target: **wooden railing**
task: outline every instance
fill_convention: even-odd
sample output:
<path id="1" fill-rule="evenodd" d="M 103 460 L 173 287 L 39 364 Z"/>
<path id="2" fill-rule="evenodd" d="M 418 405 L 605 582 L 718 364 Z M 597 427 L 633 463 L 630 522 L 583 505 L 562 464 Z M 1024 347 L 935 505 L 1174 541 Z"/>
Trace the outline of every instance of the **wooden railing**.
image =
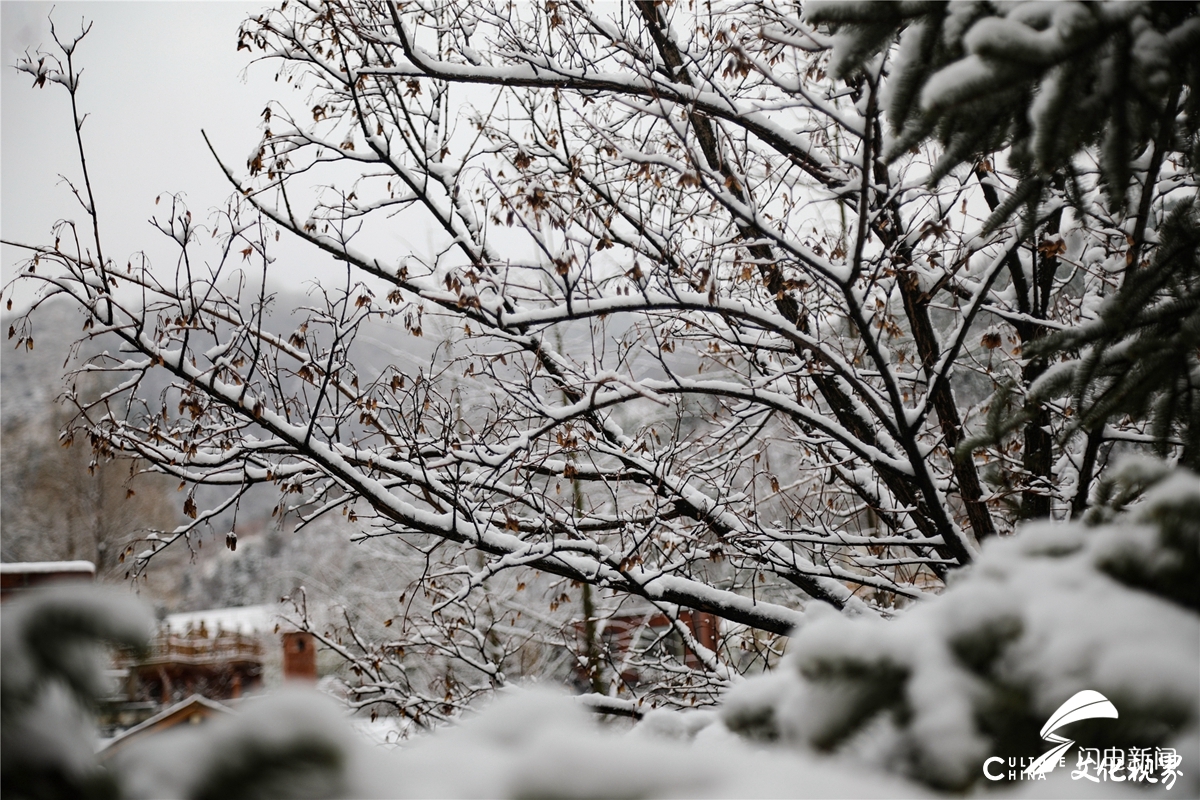
<path id="1" fill-rule="evenodd" d="M 257 636 L 238 633 L 219 631 L 215 636 L 196 632 L 177 634 L 160 632 L 141 655 L 126 650 L 118 654 L 116 661 L 118 667 L 134 667 L 167 664 L 186 664 L 191 665 L 218 664 L 242 661 L 261 661 L 264 653 L 263 645 Z"/>

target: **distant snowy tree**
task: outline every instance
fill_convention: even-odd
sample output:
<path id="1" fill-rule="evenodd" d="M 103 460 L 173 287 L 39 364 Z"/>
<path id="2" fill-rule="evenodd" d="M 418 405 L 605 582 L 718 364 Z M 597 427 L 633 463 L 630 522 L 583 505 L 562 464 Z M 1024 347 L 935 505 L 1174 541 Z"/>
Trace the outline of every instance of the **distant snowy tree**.
<path id="1" fill-rule="evenodd" d="M 55 303 L 43 309 L 37 350 L 5 357 L 2 364 L 3 408 L 0 417 L 0 531 L 0 556 L 5 561 L 89 560 L 95 564 L 97 577 L 103 581 L 122 581 L 127 575 L 124 553 L 127 546 L 150 531 L 171 525 L 179 515 L 172 496 L 177 483 L 133 460 L 115 461 L 93 451 L 85 432 L 68 430 L 77 408 L 56 401 L 63 390 L 63 368 L 76 348 L 80 328 L 88 319 L 74 303 Z M 81 372 L 71 375 L 78 396 L 92 400 L 112 387 L 111 376 Z M 4 327 L 19 321 L 16 314 L 5 314 Z"/>
<path id="2" fill-rule="evenodd" d="M 172 525 L 178 515 L 168 478 L 156 473 L 141 470 L 137 461 L 115 461 L 97 456 L 87 444 L 73 442 L 71 434 L 59 435 L 70 424 L 73 414 L 53 404 L 42 413 L 4 426 L 0 447 L 3 451 L 3 503 L 0 507 L 0 525 L 4 532 L 2 550 L 4 561 L 88 560 L 95 563 L 99 579 L 118 582 L 127 577 L 126 548 L 150 531 Z"/>
<path id="3" fill-rule="evenodd" d="M 219 161 L 238 193 L 205 232 L 176 198 L 154 223 L 180 250 L 173 278 L 106 254 L 87 181 L 80 188 L 86 220 L 61 224 L 54 245 L 31 245 L 29 279 L 76 301 L 125 348 L 91 365 L 120 375 L 120 390 L 82 404 L 78 420 L 102 457 L 137 457 L 184 483 L 187 524 L 153 540 L 138 569 L 173 542 L 190 541 L 261 485 L 279 491 L 277 514 L 343 514 L 365 537 L 394 536 L 424 566 L 387 604 L 404 635 L 357 640 L 348 655 L 385 702 L 411 713 L 444 713 L 480 687 L 502 687 L 520 671 L 519 641 L 562 642 L 609 702 L 704 703 L 779 656 L 780 639 L 819 607 L 866 618 L 901 616 L 1023 519 L 1083 517 L 1097 504 L 1112 453 L 1157 443 L 1169 459 L 1189 458 L 1194 284 L 1176 264 L 1191 257 L 1187 204 L 1195 195 L 1194 6 L 897 3 L 815 7 L 805 19 L 792 3 L 679 3 L 298 2 L 291 0 L 246 22 L 239 43 L 306 94 L 282 96 L 262 111 L 263 139 L 244 165 Z M 285 233 L 342 264 L 346 280 L 317 287 L 294 328 L 272 328 L 273 242 Z M 1167 319 L 1188 320 L 1171 351 L 1177 380 L 1122 389 L 1121 365 L 1142 331 L 1159 340 Z M 78 92 L 77 40 L 20 62 L 36 82 Z M 668 622 L 625 647 L 641 678 L 628 680 L 602 629 L 630 613 Z M 456 661 L 463 672 L 430 688 L 404 685 L 407 661 L 432 652 Z M 378 370 L 359 357 L 360 333 L 383 326 L 394 360 Z M 691 613 L 720 618 L 717 644 L 703 642 Z M 1106 298 L 1141 291 L 1115 329 Z M 430 232 L 427 252 L 399 245 L 410 228 Z M 11 331 L 19 346 L 30 341 L 37 314 Z M 199 486 L 222 489 L 221 500 L 200 504 Z M 166 392 L 147 389 L 157 373 L 172 381 Z"/>

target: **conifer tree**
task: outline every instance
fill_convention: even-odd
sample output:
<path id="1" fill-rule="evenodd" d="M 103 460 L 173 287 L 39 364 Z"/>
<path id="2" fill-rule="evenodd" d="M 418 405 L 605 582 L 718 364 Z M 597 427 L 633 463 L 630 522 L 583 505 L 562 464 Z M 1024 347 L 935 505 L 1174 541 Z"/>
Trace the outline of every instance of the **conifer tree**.
<path id="1" fill-rule="evenodd" d="M 1125 414 L 1148 419 L 1156 448 L 1165 456 L 1173 443 L 1179 443 L 1179 462 L 1195 469 L 1200 463 L 1200 298 L 1200 222 L 1194 202 L 1181 202 L 1160 230 L 1161 243 L 1149 265 L 1128 275 L 1124 286 L 1101 310 L 1098 319 L 1086 326 L 1053 334 L 1038 344 L 1035 354 L 1079 353 L 1048 374 L 1033 390 L 1037 398 L 1069 395 L 1080 410 L 1074 428 L 1095 431 L 1113 417 Z"/>
<path id="2" fill-rule="evenodd" d="M 1193 164 L 1200 152 L 1196 136 L 1198 101 L 1191 90 L 1200 66 L 1200 20 L 1194 3 L 1016 3 L 1012 4 L 925 2 L 895 3 L 810 3 L 808 20 L 833 24 L 838 29 L 834 70 L 847 78 L 900 34 L 900 54 L 893 64 L 888 117 L 896 134 L 889 151 L 892 158 L 929 137 L 936 137 L 946 148 L 932 175 L 935 182 L 956 167 L 1008 146 L 1010 163 L 1024 179 L 1024 186 L 992 219 L 996 224 L 1045 189 L 1056 175 L 1071 176 L 1073 159 L 1084 149 L 1097 147 L 1108 197 L 1115 208 L 1130 200 L 1135 158 L 1148 149 L 1156 162 L 1144 175 L 1152 181 L 1165 151 L 1176 150 Z"/>
<path id="3" fill-rule="evenodd" d="M 1080 748 L 1170 748 L 1187 762 L 1195 758 L 1197 721 L 1195 681 L 1182 677 L 1194 671 L 1197 622 L 1200 484 L 1195 475 L 1149 459 L 1133 458 L 1120 465 L 1101 485 L 1102 502 L 1084 524 L 1034 525 L 1012 537 L 990 542 L 977 565 L 937 599 L 891 621 L 852 620 L 830 615 L 800 629 L 788 657 L 775 673 L 749 681 L 728 695 L 721 711 L 725 726 L 751 739 L 789 742 L 863 758 L 943 791 L 963 791 L 990 785 L 980 767 L 989 756 L 1023 758 L 1022 767 L 1048 748 L 1039 731 L 1062 701 L 1081 691 L 1097 691 L 1117 707 L 1118 718 L 1075 722 L 1065 733 Z M 1194 791 L 1194 776 L 1186 776 L 1175 791 Z M 1065 757 L 1068 769 L 1083 763 L 1075 749 Z M 1162 774 L 1162 788 L 1171 788 L 1178 776 Z M 1144 500 L 1129 510 L 1122 507 L 1135 494 Z"/>
<path id="4" fill-rule="evenodd" d="M 104 642 L 136 648 L 144 645 L 153 624 L 149 611 L 129 596 L 100 591 L 88 586 L 66 586 L 32 592 L 5 604 L 0 652 L 0 772 L 4 797 L 25 800 L 109 800 L 120 795 L 115 777 L 98 767 L 94 759 L 95 733 L 88 715 L 108 689 L 103 673 L 106 657 Z"/>
<path id="5" fill-rule="evenodd" d="M 1057 266 L 1057 235 L 1063 201 L 1072 204 L 1080 215 L 1095 214 L 1084 199 L 1090 188 L 1079 165 L 1095 160 L 1103 210 L 1126 236 L 1125 265 L 1119 287 L 1088 326 L 1061 332 L 1018 326 L 1025 356 L 1026 402 L 1015 414 L 1005 414 L 1010 387 L 996 396 L 986 434 L 960 446 L 960 455 L 1024 426 L 1027 446 L 1048 423 L 1047 401 L 1069 396 L 1075 416 L 1067 431 L 1087 433 L 1073 513 L 1083 513 L 1105 423 L 1125 415 L 1144 421 L 1158 451 L 1196 466 L 1199 307 L 1196 266 L 1195 165 L 1200 152 L 1200 103 L 1194 90 L 1200 69 L 1200 17 L 1195 3 L 810 3 L 807 18 L 836 29 L 834 67 L 838 75 L 848 79 L 899 38 L 899 54 L 891 64 L 888 116 L 894 135 L 887 154 L 892 160 L 931 137 L 945 148 L 929 179 L 936 183 L 967 162 L 975 165 L 993 211 L 984 228 L 999 227 L 1018 213 L 1026 233 L 1042 240 L 1030 283 L 1048 285 Z M 1003 200 L 987 184 L 988 159 L 1002 149 L 1020 184 Z M 1025 278 L 1013 270 L 1014 285 Z"/>

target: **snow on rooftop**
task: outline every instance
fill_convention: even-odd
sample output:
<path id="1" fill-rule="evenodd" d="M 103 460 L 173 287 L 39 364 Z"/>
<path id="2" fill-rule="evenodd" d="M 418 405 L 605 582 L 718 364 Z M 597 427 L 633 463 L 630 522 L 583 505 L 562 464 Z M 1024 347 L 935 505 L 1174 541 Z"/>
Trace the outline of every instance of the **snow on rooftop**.
<path id="1" fill-rule="evenodd" d="M 163 721 L 187 707 L 193 705 L 199 705 L 219 714 L 230 714 L 235 713 L 233 709 L 226 705 L 198 694 L 193 694 L 187 698 L 164 709 L 138 724 L 126 730 L 111 738 L 98 743 L 97 752 L 101 752 L 135 737 L 144 731 L 152 729 Z"/>
<path id="2" fill-rule="evenodd" d="M 272 633 L 277 624 L 282 624 L 276 604 L 261 604 L 261 605 L 183 612 L 167 615 L 162 623 L 171 633 L 185 633 L 189 630 L 197 630 L 202 626 L 212 634 L 219 630 L 245 634 Z"/>
<path id="3" fill-rule="evenodd" d="M 95 566 L 92 562 L 83 560 L 75 560 L 73 561 L 19 562 L 12 562 L 0 563 L 0 574 L 38 574 L 61 573 L 85 573 L 95 575 Z"/>

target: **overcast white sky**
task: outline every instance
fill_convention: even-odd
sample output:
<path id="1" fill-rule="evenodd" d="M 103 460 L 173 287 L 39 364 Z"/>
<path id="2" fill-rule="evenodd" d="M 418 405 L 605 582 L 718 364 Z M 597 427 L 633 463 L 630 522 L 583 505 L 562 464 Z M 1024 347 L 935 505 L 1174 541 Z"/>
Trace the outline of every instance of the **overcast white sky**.
<path id="1" fill-rule="evenodd" d="M 252 65 L 246 51 L 236 51 L 238 24 L 267 5 L 263 2 L 4 2 L 0 4 L 3 67 L 0 88 L 0 231 L 4 238 L 33 243 L 49 241 L 52 223 L 61 218 L 83 219 L 82 211 L 57 175 L 79 176 L 78 162 L 71 130 L 68 94 L 59 86 L 31 89 L 32 79 L 12 66 L 25 51 L 52 47 L 47 17 L 51 12 L 61 37 L 77 33 L 82 19 L 92 20 L 94 27 L 77 52 L 77 63 L 83 67 L 80 94 L 81 109 L 90 115 L 83 129 L 108 256 L 120 264 L 130 253 L 149 248 L 153 257 L 160 237 L 146 222 L 156 211 L 154 199 L 160 192 L 183 192 L 194 215 L 205 217 L 210 208 L 221 205 L 231 190 L 205 147 L 199 130 L 206 129 L 223 158 L 240 170 L 261 135 L 257 122 L 267 100 L 284 94 L 269 64 Z M 6 282 L 21 254 L 4 247 L 2 271 Z M 164 242 L 161 258 L 174 261 Z"/>

